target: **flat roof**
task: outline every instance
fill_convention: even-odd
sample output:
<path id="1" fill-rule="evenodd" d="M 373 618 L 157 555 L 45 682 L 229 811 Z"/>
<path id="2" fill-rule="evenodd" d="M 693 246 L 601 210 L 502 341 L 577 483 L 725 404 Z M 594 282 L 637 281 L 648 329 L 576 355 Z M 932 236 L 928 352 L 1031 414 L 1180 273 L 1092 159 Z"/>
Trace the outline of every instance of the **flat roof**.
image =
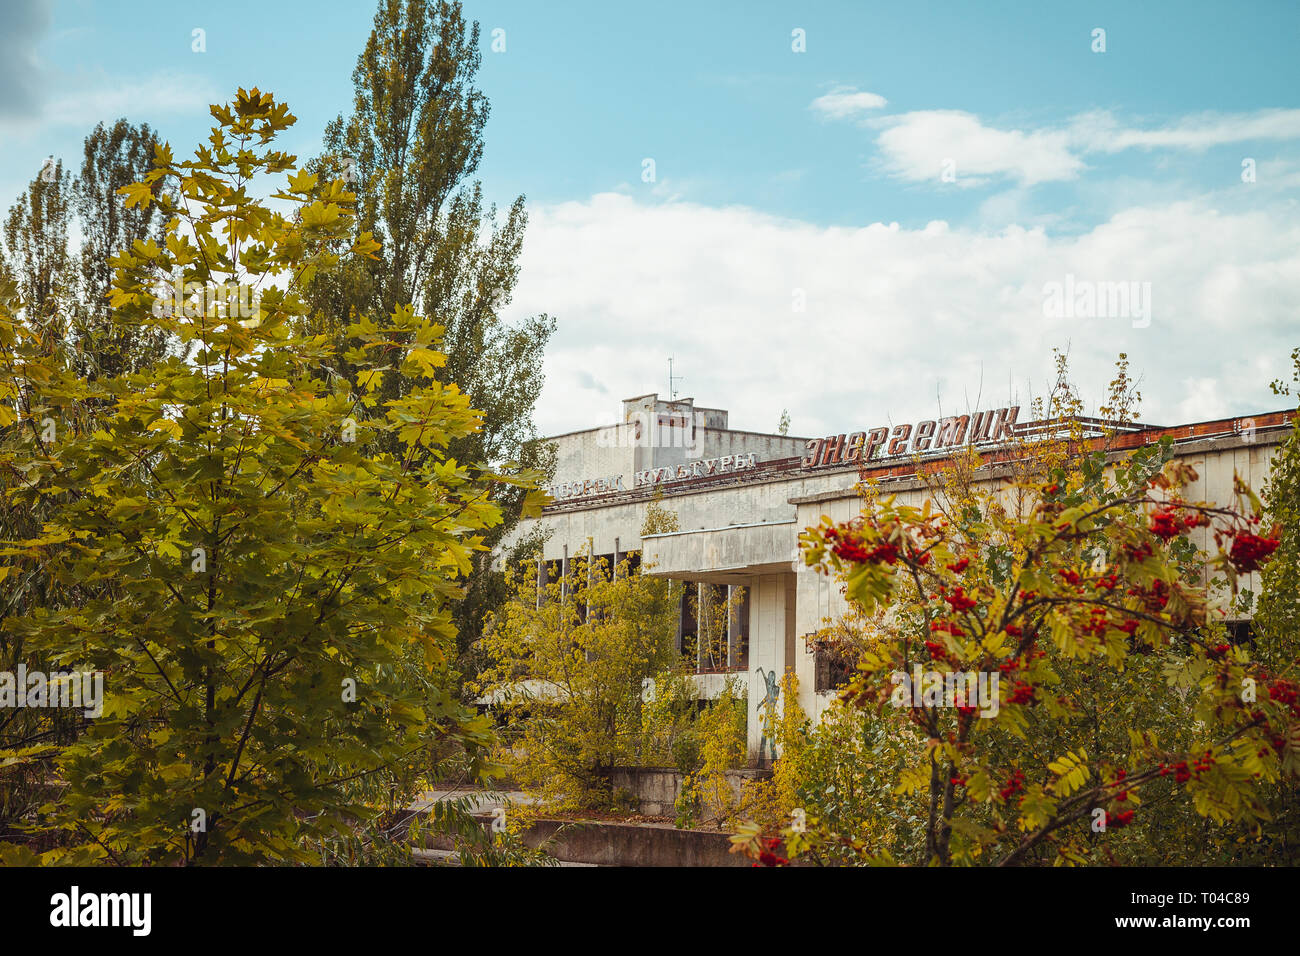
<path id="1" fill-rule="evenodd" d="M 916 455 L 906 454 L 884 459 L 864 470 L 856 463 L 840 464 L 802 468 L 799 456 L 767 460 L 750 469 L 718 475 L 687 478 L 608 493 L 556 501 L 543 507 L 545 513 L 576 511 L 622 504 L 661 494 L 665 497 L 708 492 L 722 488 L 841 473 L 857 473 L 868 480 L 899 481 L 916 478 L 918 466 L 932 465 L 951 458 L 954 453 L 971 446 L 964 444 Z M 1240 446 L 1253 444 L 1272 445 L 1283 441 L 1281 431 L 1290 425 L 1296 413 L 1294 408 L 1172 426 L 1147 426 L 1110 436 L 1111 450 L 1116 454 L 1155 443 L 1165 436 L 1172 437 L 1177 445 L 1198 445 L 1204 442 L 1207 447 L 1228 437 Z M 984 447 L 985 467 L 995 469 L 1010 462 L 1012 450 L 1005 445 Z M 795 504 L 842 498 L 847 489 L 788 499 Z M 1247 438 L 1241 427 L 1245 421 L 1253 421 L 1256 436 Z M 1089 446 L 1099 447 L 1105 439 L 1084 439 Z M 1017 430 L 1040 424 L 1026 421 Z M 1268 432 L 1268 437 L 1258 437 L 1259 432 Z"/>

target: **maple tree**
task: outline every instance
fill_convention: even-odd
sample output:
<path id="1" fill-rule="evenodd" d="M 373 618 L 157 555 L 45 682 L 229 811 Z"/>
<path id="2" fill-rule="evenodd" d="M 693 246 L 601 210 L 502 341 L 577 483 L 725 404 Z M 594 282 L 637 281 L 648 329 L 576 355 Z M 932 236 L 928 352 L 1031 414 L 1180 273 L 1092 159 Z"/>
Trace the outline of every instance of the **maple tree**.
<path id="1" fill-rule="evenodd" d="M 168 219 L 163 243 L 139 240 L 113 257 L 112 321 L 183 342 L 192 357 L 165 356 L 141 371 L 89 378 L 75 370 L 64 344 L 27 318 L 11 283 L 0 297 L 0 468 L 6 505 L 43 515 L 38 535 L 0 541 L 0 575 L 16 588 L 33 576 L 73 585 L 58 604 L 33 600 L 0 622 L 4 632 L 55 665 L 93 669 L 104 674 L 103 710 L 68 747 L 38 745 L 0 754 L 8 764 L 43 760 L 60 780 L 60 799 L 43 807 L 39 829 L 64 837 L 40 862 L 189 863 L 310 862 L 378 810 L 361 783 L 377 779 L 409 791 L 435 743 L 452 739 L 474 763 L 491 743 L 490 728 L 455 696 L 451 608 L 486 530 L 501 520 L 491 492 L 503 484 L 527 488 L 535 476 L 471 470 L 446 454 L 447 445 L 479 428 L 481 417 L 455 385 L 439 381 L 441 326 L 399 305 L 381 326 L 363 315 L 349 328 L 348 362 L 360 369 L 358 388 L 329 373 L 334 340 L 300 332 L 303 284 L 334 262 L 341 240 L 362 256 L 376 249 L 370 235 L 352 236 L 354 198 L 342 182 L 295 170 L 296 158 L 273 147 L 295 118 L 267 92 L 240 90 L 232 103 L 211 108 L 216 124 L 193 160 L 179 161 L 160 143 L 145 180 L 122 188 L 129 207 L 159 204 Z M 381 403 L 374 386 L 393 369 L 414 383 L 404 395 Z M 284 175 L 273 208 L 250 192 Z M 0 844 L 8 862 L 37 862 L 26 847 Z M 236 307 L 230 290 L 253 291 L 254 315 Z M 400 441 L 401 457 L 380 450 L 381 434 Z"/>

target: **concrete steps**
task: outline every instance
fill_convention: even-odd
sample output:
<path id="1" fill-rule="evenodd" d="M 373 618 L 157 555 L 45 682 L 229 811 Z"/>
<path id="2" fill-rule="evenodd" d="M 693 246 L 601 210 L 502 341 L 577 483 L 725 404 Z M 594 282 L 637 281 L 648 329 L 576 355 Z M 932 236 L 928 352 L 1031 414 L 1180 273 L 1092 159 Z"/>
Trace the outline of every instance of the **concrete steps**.
<path id="1" fill-rule="evenodd" d="M 730 853 L 729 834 L 715 830 L 680 829 L 668 824 L 594 820 L 574 821 L 543 817 L 534 821 L 522 835 L 524 844 L 533 849 L 548 843 L 548 850 L 562 865 L 581 866 L 666 867 L 747 867 L 751 862 L 741 855 Z M 451 838 L 436 834 L 427 834 L 423 846 L 416 849 L 417 857 L 429 865 L 451 863 L 456 856 Z M 473 814 L 485 828 L 490 830 L 496 809 L 525 801 L 484 795 L 475 800 Z M 432 791 L 410 808 L 418 816 L 425 815 L 433 801 L 444 797 Z M 468 795 L 461 790 L 454 795 L 461 797 Z"/>

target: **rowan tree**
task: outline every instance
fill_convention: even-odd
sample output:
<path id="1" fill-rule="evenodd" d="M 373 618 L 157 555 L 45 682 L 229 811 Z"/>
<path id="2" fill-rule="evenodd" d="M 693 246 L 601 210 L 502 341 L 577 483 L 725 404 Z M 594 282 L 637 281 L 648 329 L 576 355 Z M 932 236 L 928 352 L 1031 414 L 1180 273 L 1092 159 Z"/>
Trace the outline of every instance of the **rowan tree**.
<path id="1" fill-rule="evenodd" d="M 870 493 L 862 516 L 845 523 L 824 522 L 800 536 L 807 565 L 842 582 L 850 607 L 863 621 L 856 644 L 857 670 L 840 697 L 868 717 L 867 732 L 912 749 L 885 804 L 878 801 L 866 816 L 875 822 L 920 819 L 923 842 L 900 851 L 887 826 L 845 831 L 832 818 L 809 812 L 806 831 L 785 828 L 791 854 L 942 865 L 1168 861 L 1187 842 L 1218 847 L 1268 839 L 1269 806 L 1280 786 L 1293 786 L 1300 736 L 1294 639 L 1285 660 L 1265 668 L 1248 644 L 1233 644 L 1221 622 L 1243 574 L 1266 566 L 1280 538 L 1254 494 L 1239 480 L 1230 505 L 1185 499 L 1183 491 L 1197 474 L 1176 459 L 1168 439 L 1115 461 L 1077 440 L 1065 418 L 1056 418 L 1062 438 L 1025 448 L 1003 481 L 981 472 L 977 454 L 946 472 L 944 490 L 915 507 Z M 993 701 L 981 700 L 965 679 L 948 687 L 949 674 L 997 680 Z M 739 840 L 753 854 L 760 852 L 760 834 L 751 827 Z M 917 668 L 940 679 L 913 681 Z"/>

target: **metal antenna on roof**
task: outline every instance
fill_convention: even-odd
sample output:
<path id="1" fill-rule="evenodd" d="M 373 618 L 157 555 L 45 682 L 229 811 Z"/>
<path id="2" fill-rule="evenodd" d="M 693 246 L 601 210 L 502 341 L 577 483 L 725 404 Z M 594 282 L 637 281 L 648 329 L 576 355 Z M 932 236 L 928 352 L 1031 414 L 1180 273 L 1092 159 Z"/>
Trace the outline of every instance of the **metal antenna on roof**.
<path id="1" fill-rule="evenodd" d="M 683 376 L 674 376 L 673 369 L 674 356 L 670 356 L 668 360 L 669 366 L 670 401 L 675 401 L 677 392 L 675 383 L 685 380 Z"/>

